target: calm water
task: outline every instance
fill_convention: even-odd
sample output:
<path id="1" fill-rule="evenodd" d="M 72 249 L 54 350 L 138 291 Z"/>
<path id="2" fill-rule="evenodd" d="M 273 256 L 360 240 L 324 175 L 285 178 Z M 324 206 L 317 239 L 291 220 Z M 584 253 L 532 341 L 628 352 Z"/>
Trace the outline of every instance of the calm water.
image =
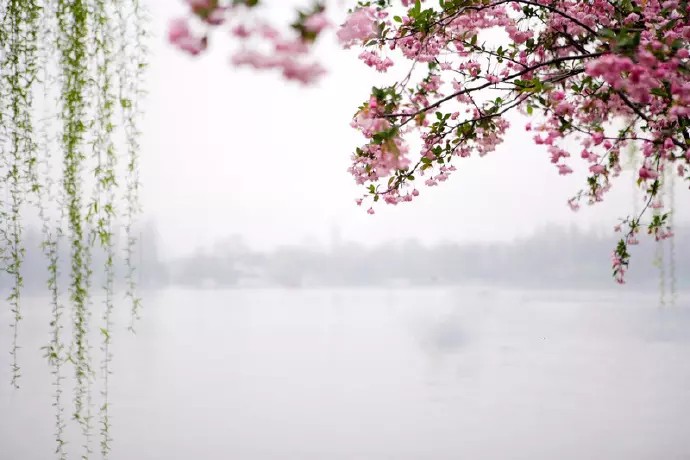
<path id="1" fill-rule="evenodd" d="M 126 313 L 118 317 L 111 399 L 114 443 L 113 460 L 164 459 L 302 460 L 507 459 L 543 460 L 690 459 L 690 309 L 680 301 L 674 308 L 658 309 L 654 296 L 642 297 L 629 293 L 529 293 L 475 289 L 363 290 L 313 290 L 167 291 L 149 294 L 137 337 L 125 332 Z M 10 390 L 7 352 L 0 359 L 0 460 L 51 458 L 53 423 L 48 370 L 38 348 L 48 340 L 42 301 L 29 299 L 22 333 L 23 389 Z M 8 313 L 0 314 L 0 347 L 9 350 Z"/>

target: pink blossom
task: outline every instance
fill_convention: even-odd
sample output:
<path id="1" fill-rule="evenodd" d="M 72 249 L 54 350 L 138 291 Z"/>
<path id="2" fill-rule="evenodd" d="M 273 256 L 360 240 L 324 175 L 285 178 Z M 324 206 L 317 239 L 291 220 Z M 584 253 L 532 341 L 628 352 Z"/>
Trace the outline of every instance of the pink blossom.
<path id="1" fill-rule="evenodd" d="M 286 60 L 283 66 L 283 76 L 288 79 L 296 80 L 306 85 L 314 82 L 325 73 L 325 69 L 320 64 L 314 63 L 302 63 L 292 60 Z"/>
<path id="2" fill-rule="evenodd" d="M 176 19 L 170 22 L 168 30 L 168 39 L 170 43 L 175 44 L 181 39 L 188 37 L 190 33 L 187 21 L 184 19 Z"/>
<path id="3" fill-rule="evenodd" d="M 562 101 L 565 97 L 565 93 L 562 91 L 553 91 L 550 96 L 554 101 Z"/>
<path id="4" fill-rule="evenodd" d="M 363 51 L 358 57 L 369 66 L 374 68 L 380 72 L 384 72 L 395 63 L 388 57 L 384 59 L 380 57 L 377 53 L 370 51 Z"/>
<path id="5" fill-rule="evenodd" d="M 186 0 L 186 3 L 194 10 L 208 9 L 211 8 L 211 0 Z"/>
<path id="6" fill-rule="evenodd" d="M 422 15 L 405 14 L 404 8 L 416 5 L 412 0 L 396 2 L 359 2 L 373 5 L 353 10 L 336 32 L 342 47 L 357 46 L 359 61 L 382 73 L 396 65 L 400 71 L 388 78 L 379 77 L 374 90 L 358 106 L 350 125 L 363 136 L 363 144 L 355 148 L 349 170 L 358 184 L 385 190 L 374 197 L 392 206 L 409 201 L 420 193 L 411 183 L 413 173 L 425 186 L 436 186 L 446 181 L 455 168 L 447 166 L 457 157 L 482 156 L 497 149 L 505 137 L 513 109 L 536 118 L 524 126 L 536 144 L 544 147 L 560 175 L 570 175 L 580 160 L 590 172 L 582 190 L 567 202 L 571 209 L 578 210 L 581 198 L 592 204 L 602 201 L 622 171 L 626 146 L 634 142 L 644 159 L 636 175 L 643 181 L 654 180 L 668 167 L 684 176 L 690 163 L 690 151 L 681 128 L 683 119 L 690 116 L 690 30 L 683 1 L 675 0 L 640 0 L 633 12 L 615 7 L 616 2 L 601 0 L 535 0 L 531 8 L 539 10 L 539 19 L 526 14 L 520 2 L 477 2 L 476 8 L 457 7 L 456 2 L 424 2 Z M 237 47 L 231 60 L 237 65 L 281 72 L 285 78 L 311 85 L 324 71 L 312 57 L 312 40 L 303 38 L 304 29 L 319 34 L 329 23 L 323 11 L 302 15 L 304 28 L 268 24 L 257 8 L 242 8 L 239 2 L 209 0 L 185 0 L 195 13 L 190 17 L 206 30 L 226 19 Z M 177 47 L 195 55 L 206 48 L 206 36 L 196 36 L 185 21 L 171 24 L 168 39 Z M 620 249 L 613 259 L 615 279 L 622 284 L 628 262 L 626 253 Z M 635 42 L 621 42 L 621 29 L 638 31 Z M 483 42 L 484 31 L 504 30 L 495 40 Z M 659 197 L 647 184 L 641 184 L 657 206 Z M 657 229 L 655 238 L 670 237 L 670 229 Z M 635 119 L 637 124 L 627 131 L 620 123 Z M 539 7 L 548 3 L 562 12 Z M 581 159 L 568 159 L 579 150 Z M 496 83 L 509 82 L 498 91 Z M 637 241 L 631 233 L 627 244 Z M 610 38 L 606 28 L 619 38 Z"/>
<path id="7" fill-rule="evenodd" d="M 570 167 L 564 164 L 560 164 L 558 165 L 557 166 L 559 171 L 559 175 L 564 175 L 571 174 L 573 171 Z"/>
<path id="8" fill-rule="evenodd" d="M 659 176 L 657 171 L 646 166 L 642 166 L 639 170 L 638 174 L 639 174 L 640 179 L 644 180 L 651 179 L 655 179 Z"/>
<path id="9" fill-rule="evenodd" d="M 325 14 L 323 12 L 317 13 L 310 16 L 305 20 L 304 25 L 305 29 L 311 32 L 318 34 L 324 29 L 330 26 L 330 22 Z"/>
<path id="10" fill-rule="evenodd" d="M 600 164 L 598 164 L 590 166 L 589 170 L 594 174 L 601 174 L 605 172 L 606 171 L 606 167 L 605 166 Z"/>
<path id="11" fill-rule="evenodd" d="M 337 36 L 341 44 L 347 48 L 358 42 L 362 42 L 371 38 L 376 34 L 376 23 L 373 18 L 373 14 L 371 8 L 359 8 L 352 12 L 341 26 L 337 33 Z"/>
<path id="12" fill-rule="evenodd" d="M 217 26 L 223 24 L 226 19 L 226 13 L 224 8 L 219 7 L 210 12 L 206 17 L 205 22 L 211 25 Z"/>
<path id="13" fill-rule="evenodd" d="M 206 41 L 205 37 L 196 37 L 192 35 L 186 20 L 182 19 L 177 19 L 170 23 L 168 31 L 168 39 L 170 43 L 187 52 L 193 55 L 197 55 L 206 48 Z"/>
<path id="14" fill-rule="evenodd" d="M 251 30 L 248 28 L 243 24 L 239 24 L 237 25 L 231 29 L 231 33 L 235 36 L 239 38 L 247 38 L 252 35 L 251 34 Z"/>

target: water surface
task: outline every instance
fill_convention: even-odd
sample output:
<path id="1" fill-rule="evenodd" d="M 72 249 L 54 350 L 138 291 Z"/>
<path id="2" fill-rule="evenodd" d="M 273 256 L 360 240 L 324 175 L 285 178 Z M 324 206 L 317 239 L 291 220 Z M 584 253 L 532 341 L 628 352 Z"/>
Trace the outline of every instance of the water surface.
<path id="1" fill-rule="evenodd" d="M 148 294 L 137 336 L 126 333 L 127 317 L 125 309 L 117 316 L 111 395 L 113 460 L 186 459 L 292 460 L 477 459 L 582 460 L 689 459 L 690 449 L 690 311 L 681 301 L 673 308 L 659 309 L 653 296 L 599 292 L 529 292 L 436 288 L 422 289 L 164 291 Z M 39 348 L 47 342 L 48 327 L 42 299 L 28 299 L 22 331 L 23 389 L 11 390 L 7 352 L 0 357 L 0 460 L 51 459 L 53 424 L 50 375 Z M 0 313 L 0 347 L 9 351 L 9 313 Z M 78 453 L 80 440 L 69 431 L 71 453 Z"/>

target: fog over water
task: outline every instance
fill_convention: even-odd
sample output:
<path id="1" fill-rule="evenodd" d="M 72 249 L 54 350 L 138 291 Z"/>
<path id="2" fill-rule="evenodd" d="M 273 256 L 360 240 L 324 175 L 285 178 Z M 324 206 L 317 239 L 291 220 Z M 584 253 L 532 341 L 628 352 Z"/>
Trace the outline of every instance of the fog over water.
<path id="1" fill-rule="evenodd" d="M 536 291 L 478 288 L 368 289 L 314 289 L 166 290 L 149 293 L 137 336 L 126 333 L 127 313 L 121 309 L 116 328 L 111 400 L 114 460 L 145 459 L 450 459 L 681 459 L 690 457 L 690 311 L 685 292 L 674 307 L 658 308 L 658 295 L 615 291 Z M 0 385 L 0 458 L 9 460 L 50 458 L 53 424 L 48 370 L 38 348 L 47 341 L 46 306 L 40 299 L 31 299 L 23 328 L 24 387 L 18 392 Z M 0 380 L 9 381 L 7 354 L 0 355 Z M 3 331 L 10 318 L 3 311 L 0 323 Z M 8 350 L 9 338 L 2 334 L 0 346 Z"/>

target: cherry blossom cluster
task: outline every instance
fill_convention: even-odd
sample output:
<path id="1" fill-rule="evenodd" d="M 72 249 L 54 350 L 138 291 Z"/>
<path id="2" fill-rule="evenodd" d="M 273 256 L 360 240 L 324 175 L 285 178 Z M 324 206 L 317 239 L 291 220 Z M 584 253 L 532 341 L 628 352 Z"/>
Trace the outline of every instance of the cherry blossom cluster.
<path id="1" fill-rule="evenodd" d="M 376 2 L 359 2 L 336 33 L 343 47 L 361 46 L 363 62 L 380 71 L 401 67 L 403 77 L 384 88 L 375 88 L 356 114 L 352 125 L 364 135 L 366 143 L 355 150 L 351 172 L 367 191 L 358 204 L 368 199 L 396 204 L 419 196 L 418 175 L 426 186 L 436 186 L 457 169 L 462 158 L 490 153 L 502 142 L 509 125 L 505 114 L 516 110 L 533 118 L 524 127 L 533 134 L 535 148 L 544 149 L 559 175 L 569 175 L 578 167 L 587 168 L 587 186 L 567 202 L 576 211 L 583 199 L 590 204 L 601 202 L 623 169 L 622 150 L 633 145 L 641 152 L 641 163 L 636 171 L 638 183 L 646 194 L 643 212 L 623 220 L 626 234 L 614 252 L 612 266 L 616 280 L 622 283 L 629 261 L 628 245 L 635 244 L 644 218 L 647 231 L 658 240 L 672 236 L 667 212 L 659 197 L 666 178 L 687 176 L 690 159 L 690 3 L 679 0 L 448 0 L 439 2 L 381 0 Z M 422 148 L 411 153 L 412 138 Z"/>
<path id="2" fill-rule="evenodd" d="M 566 201 L 572 210 L 602 201 L 624 169 L 623 150 L 634 147 L 641 155 L 634 174 L 646 198 L 641 212 L 623 219 L 618 229 L 624 234 L 614 252 L 612 262 L 615 279 L 622 283 L 629 261 L 628 246 L 635 244 L 642 228 L 657 239 L 671 237 L 669 213 L 660 199 L 665 181 L 674 176 L 689 179 L 690 158 L 690 3 L 686 0 L 380 0 L 358 1 L 334 32 L 343 48 L 357 48 L 360 61 L 373 69 L 395 75 L 387 86 L 373 88 L 355 112 L 351 126 L 362 134 L 365 142 L 354 151 L 349 171 L 367 192 L 356 202 L 373 215 L 373 200 L 396 205 L 418 197 L 423 186 L 437 186 L 462 167 L 462 158 L 491 154 L 505 139 L 510 111 L 531 117 L 524 127 L 531 134 L 535 148 L 545 152 L 556 174 L 568 175 L 579 169 L 587 172 L 586 186 Z M 311 84 L 324 70 L 308 60 L 311 44 L 329 24 L 322 4 L 300 12 L 289 37 L 250 14 L 260 0 L 186 0 L 194 17 L 208 28 L 226 23 L 241 46 L 231 61 L 261 69 L 280 69 L 286 77 Z M 174 22 L 170 30 L 170 42 L 194 55 L 207 48 L 207 33 L 194 33 L 186 20 Z M 270 51 L 260 51 L 250 43 L 263 42 Z"/>
<path id="3" fill-rule="evenodd" d="M 168 39 L 176 47 L 194 56 L 198 55 L 207 50 L 211 30 L 222 26 L 239 45 L 231 57 L 231 63 L 236 66 L 247 66 L 260 70 L 279 70 L 286 79 L 306 84 L 314 83 L 325 73 L 325 69 L 311 57 L 312 45 L 320 34 L 331 25 L 325 14 L 323 5 L 314 4 L 311 9 L 298 12 L 296 21 L 292 23 L 287 31 L 262 19 L 258 0 L 236 0 L 224 2 L 220 0 L 184 0 L 189 7 L 189 17 L 176 19 L 171 22 L 168 32 Z"/>

